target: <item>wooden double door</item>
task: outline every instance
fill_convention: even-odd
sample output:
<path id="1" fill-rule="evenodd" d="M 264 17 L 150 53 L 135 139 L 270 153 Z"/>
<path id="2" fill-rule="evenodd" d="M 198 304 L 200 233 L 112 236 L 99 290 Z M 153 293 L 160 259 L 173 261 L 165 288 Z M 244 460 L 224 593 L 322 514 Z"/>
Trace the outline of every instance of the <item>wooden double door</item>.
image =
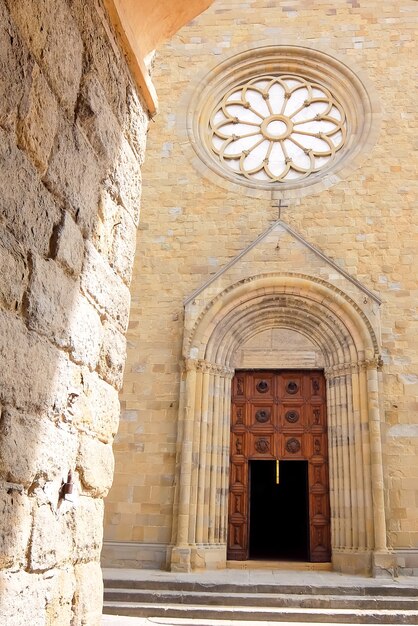
<path id="1" fill-rule="evenodd" d="M 331 558 L 328 463 L 325 382 L 322 372 L 293 370 L 285 371 L 237 371 L 232 384 L 231 451 L 228 531 L 228 560 L 262 559 L 326 562 Z"/>

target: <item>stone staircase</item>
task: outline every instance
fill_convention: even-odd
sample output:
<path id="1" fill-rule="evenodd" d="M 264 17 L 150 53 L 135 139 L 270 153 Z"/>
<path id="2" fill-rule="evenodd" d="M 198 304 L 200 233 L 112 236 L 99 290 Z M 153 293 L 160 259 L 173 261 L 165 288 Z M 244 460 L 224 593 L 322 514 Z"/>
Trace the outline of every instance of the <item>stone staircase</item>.
<path id="1" fill-rule="evenodd" d="M 164 624 L 200 623 L 217 624 L 224 620 L 250 622 L 291 622 L 373 624 L 418 624 L 418 579 L 377 580 L 354 577 L 340 577 L 330 573 L 329 578 L 322 575 L 309 574 L 302 573 L 299 583 L 295 582 L 285 583 L 286 574 L 268 583 L 268 576 L 249 578 L 235 581 L 221 579 L 214 573 L 212 579 L 206 575 L 202 578 L 199 574 L 178 576 L 162 572 L 147 579 L 146 573 L 120 576 L 116 570 L 105 570 L 105 590 L 104 613 L 108 614 L 155 618 L 164 618 Z"/>

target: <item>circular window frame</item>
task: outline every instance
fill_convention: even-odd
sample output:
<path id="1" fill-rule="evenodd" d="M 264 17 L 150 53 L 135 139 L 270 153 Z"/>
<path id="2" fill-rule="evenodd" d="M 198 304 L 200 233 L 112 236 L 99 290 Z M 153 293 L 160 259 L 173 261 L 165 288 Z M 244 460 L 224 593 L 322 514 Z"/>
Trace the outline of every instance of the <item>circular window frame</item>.
<path id="1" fill-rule="evenodd" d="M 200 78 L 189 102 L 187 113 L 186 126 L 189 139 L 198 158 L 193 161 L 201 173 L 215 184 L 236 192 L 246 189 L 249 196 L 264 197 L 297 198 L 324 190 L 346 178 L 368 157 L 377 139 L 380 111 L 377 98 L 369 84 L 365 87 L 365 79 L 352 69 L 343 61 L 316 49 L 292 45 L 273 45 L 257 47 L 237 53 L 221 62 Z M 285 182 L 268 182 L 247 179 L 225 167 L 212 150 L 209 135 L 209 123 L 211 115 L 227 91 L 261 74 L 291 74 L 319 84 L 329 90 L 344 109 L 347 133 L 344 145 L 335 158 L 328 166 L 304 178 Z"/>

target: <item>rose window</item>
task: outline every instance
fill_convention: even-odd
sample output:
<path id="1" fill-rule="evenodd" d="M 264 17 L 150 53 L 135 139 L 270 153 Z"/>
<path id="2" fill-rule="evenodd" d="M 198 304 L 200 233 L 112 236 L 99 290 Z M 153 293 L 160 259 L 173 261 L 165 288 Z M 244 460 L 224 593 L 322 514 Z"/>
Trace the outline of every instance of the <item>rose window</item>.
<path id="1" fill-rule="evenodd" d="M 223 165 L 236 174 L 247 179 L 261 182 L 284 183 L 304 178 L 329 166 L 344 143 L 346 135 L 346 121 L 344 110 L 328 89 L 318 84 L 293 75 L 267 76 L 257 77 L 229 90 L 224 96 L 213 112 L 210 119 L 210 140 L 211 148 Z"/>

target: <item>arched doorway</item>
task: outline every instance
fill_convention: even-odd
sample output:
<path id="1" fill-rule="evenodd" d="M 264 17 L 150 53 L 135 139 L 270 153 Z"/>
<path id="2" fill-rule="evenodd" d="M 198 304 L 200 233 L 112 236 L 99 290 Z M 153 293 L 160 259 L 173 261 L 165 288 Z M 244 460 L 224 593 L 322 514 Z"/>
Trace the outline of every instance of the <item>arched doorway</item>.
<path id="1" fill-rule="evenodd" d="M 387 554 L 380 427 L 378 379 L 379 349 L 376 335 L 366 315 L 348 295 L 322 280 L 300 274 L 286 275 L 267 274 L 244 279 L 214 296 L 198 314 L 193 309 L 186 315 L 184 344 L 185 370 L 181 390 L 179 417 L 178 477 L 174 517 L 171 569 L 178 571 L 226 566 L 227 500 L 229 477 L 231 385 L 237 352 L 248 338 L 269 328 L 291 329 L 305 336 L 319 348 L 323 356 L 327 398 L 332 557 L 334 568 L 343 572 L 369 571 Z"/>

